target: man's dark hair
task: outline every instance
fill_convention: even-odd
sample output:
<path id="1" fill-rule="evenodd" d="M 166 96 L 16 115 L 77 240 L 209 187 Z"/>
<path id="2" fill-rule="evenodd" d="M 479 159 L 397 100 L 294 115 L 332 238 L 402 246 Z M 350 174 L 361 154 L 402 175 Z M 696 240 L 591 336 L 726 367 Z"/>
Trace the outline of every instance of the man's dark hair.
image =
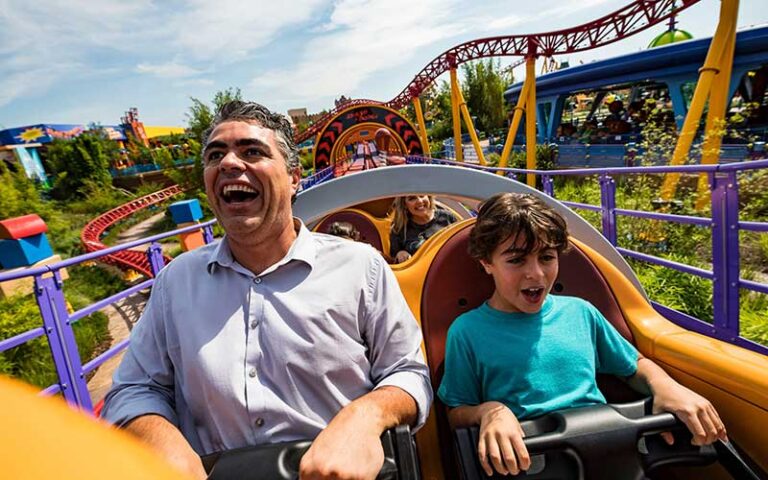
<path id="1" fill-rule="evenodd" d="M 528 194 L 510 193 L 501 193 L 488 198 L 480 207 L 476 222 L 470 234 L 468 251 L 474 259 L 489 261 L 495 249 L 509 238 L 523 239 L 522 252 L 525 256 L 535 250 L 543 248 L 553 248 L 562 254 L 567 248 L 568 231 L 566 223 L 563 217 L 551 207 L 536 197 Z"/>
<path id="2" fill-rule="evenodd" d="M 285 160 L 287 168 L 290 171 L 300 166 L 298 155 L 298 149 L 293 139 L 293 128 L 285 116 L 272 111 L 260 104 L 253 102 L 246 102 L 235 100 L 224 104 L 217 112 L 211 124 L 203 134 L 203 146 L 207 145 L 211 132 L 220 124 L 230 121 L 242 121 L 257 124 L 263 127 L 274 131 L 278 147 Z"/>

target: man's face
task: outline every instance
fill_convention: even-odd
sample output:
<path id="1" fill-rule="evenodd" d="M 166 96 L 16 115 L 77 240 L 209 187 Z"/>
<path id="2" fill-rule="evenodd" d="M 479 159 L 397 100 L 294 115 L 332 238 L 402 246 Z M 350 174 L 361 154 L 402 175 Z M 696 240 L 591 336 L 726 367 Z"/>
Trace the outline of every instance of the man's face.
<path id="1" fill-rule="evenodd" d="M 524 239 L 516 239 L 513 235 L 496 247 L 489 261 L 481 260 L 484 270 L 493 276 L 496 289 L 490 302 L 492 307 L 508 312 L 537 313 L 542 307 L 545 299 L 552 287 L 559 272 L 559 260 L 557 250 L 552 248 L 537 248 L 527 254 L 523 253 L 521 249 Z"/>
<path id="2" fill-rule="evenodd" d="M 211 133 L 203 154 L 205 187 L 209 203 L 228 236 L 241 243 L 258 243 L 278 234 L 291 219 L 291 199 L 299 187 L 299 170 L 288 173 L 285 160 L 278 149 L 275 132 L 256 124 L 243 121 L 230 121 L 218 125 Z"/>

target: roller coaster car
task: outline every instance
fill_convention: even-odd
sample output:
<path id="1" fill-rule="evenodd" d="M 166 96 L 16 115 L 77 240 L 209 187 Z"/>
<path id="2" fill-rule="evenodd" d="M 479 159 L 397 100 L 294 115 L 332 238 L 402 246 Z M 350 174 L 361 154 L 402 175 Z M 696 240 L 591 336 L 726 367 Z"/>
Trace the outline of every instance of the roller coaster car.
<path id="1" fill-rule="evenodd" d="M 568 223 L 573 248 L 562 256 L 554 293 L 579 296 L 592 302 L 640 351 L 666 369 L 675 379 L 711 400 L 728 428 L 728 435 L 741 452 L 717 443 L 714 448 L 694 448 L 684 439 L 685 431 L 670 414 L 648 416 L 648 400 L 638 400 L 622 383 L 600 378 L 600 386 L 610 402 L 636 401 L 557 412 L 524 423 L 528 448 L 535 455 L 531 474 L 521 478 L 612 479 L 764 478 L 768 463 L 768 357 L 680 328 L 658 314 L 646 299 L 638 280 L 616 250 L 588 223 L 557 202 L 517 182 L 483 172 L 455 167 L 427 165 L 373 170 L 324 183 L 300 194 L 293 212 L 312 228 L 332 213 L 373 203 L 399 195 L 422 193 L 481 200 L 501 191 L 524 192 L 539 196 L 560 212 Z M 41 398 L 0 378 L 0 422 L 6 432 L 15 432 L 2 445 L 5 457 L 4 478 L 180 478 L 165 463 L 123 432 L 103 428 L 54 399 Z M 466 254 L 467 237 L 474 220 L 465 219 L 430 237 L 408 262 L 392 266 L 402 290 L 423 331 L 426 355 L 434 387 L 439 385 L 447 328 L 456 316 L 480 304 L 492 292 L 492 282 Z M 383 436 L 387 459 L 381 478 L 402 480 L 417 479 L 487 478 L 479 472 L 476 457 L 477 429 L 450 430 L 443 407 L 437 403 L 416 438 L 416 457 L 409 432 L 401 430 Z M 306 442 L 289 445 L 270 445 L 222 454 L 213 470 L 214 478 L 296 478 L 295 470 Z M 668 429 L 680 436 L 670 449 L 655 434 Z M 679 468 L 680 463 L 703 466 Z M 227 476 L 227 464 L 236 474 Z M 254 458 L 268 458 L 268 464 Z"/>
<path id="2" fill-rule="evenodd" d="M 683 329 L 661 316 L 649 303 L 635 275 L 617 251 L 583 219 L 554 200 L 519 183 L 495 175 L 456 167 L 421 165 L 368 171 L 319 185 L 301 195 L 293 211 L 310 226 L 332 213 L 391 196 L 425 193 L 480 201 L 502 190 L 535 194 L 558 210 L 568 222 L 572 248 L 560 259 L 560 273 L 552 293 L 579 296 L 593 303 L 624 337 L 633 343 L 641 353 L 663 367 L 673 378 L 711 400 L 727 427 L 732 444 L 737 445 L 742 458 L 763 476 L 768 464 L 768 357 Z M 641 400 L 622 382 L 609 377 L 597 379 L 611 406 L 599 406 L 587 411 L 556 412 L 527 424 L 531 452 L 546 453 L 534 466 L 539 475 L 528 478 L 673 478 L 754 478 L 739 459 L 739 454 L 723 445 L 701 449 L 680 438 L 673 449 L 667 448 L 655 433 L 667 428 L 684 437 L 685 432 L 671 415 L 647 416 L 647 401 Z M 460 314 L 477 306 L 492 294 L 492 281 L 466 253 L 466 246 L 472 218 L 452 225 L 430 238 L 408 262 L 392 266 L 402 290 L 423 331 L 426 355 L 434 388 L 440 384 L 447 326 Z M 443 408 L 438 402 L 417 438 L 422 479 L 459 478 L 460 470 L 465 478 L 485 478 L 476 467 L 476 430 L 450 431 Z M 678 467 L 680 463 L 709 466 Z"/>

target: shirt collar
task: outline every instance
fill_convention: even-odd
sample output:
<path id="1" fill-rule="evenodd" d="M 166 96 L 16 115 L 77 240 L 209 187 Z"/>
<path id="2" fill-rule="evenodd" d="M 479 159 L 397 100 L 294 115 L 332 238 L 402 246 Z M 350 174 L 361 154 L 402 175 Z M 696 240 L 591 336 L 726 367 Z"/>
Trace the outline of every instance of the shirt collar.
<path id="1" fill-rule="evenodd" d="M 316 257 L 316 249 L 311 233 L 299 218 L 293 217 L 294 228 L 297 232 L 297 236 L 286 255 L 276 263 L 261 272 L 259 276 L 265 275 L 294 260 L 300 261 L 307 264 L 311 269 L 314 268 Z M 253 275 L 253 273 L 244 268 L 235 260 L 233 256 L 225 235 L 212 252 L 207 263 L 207 269 L 210 275 L 215 272 L 216 267 L 223 267 L 238 270 L 245 270 L 248 274 Z"/>

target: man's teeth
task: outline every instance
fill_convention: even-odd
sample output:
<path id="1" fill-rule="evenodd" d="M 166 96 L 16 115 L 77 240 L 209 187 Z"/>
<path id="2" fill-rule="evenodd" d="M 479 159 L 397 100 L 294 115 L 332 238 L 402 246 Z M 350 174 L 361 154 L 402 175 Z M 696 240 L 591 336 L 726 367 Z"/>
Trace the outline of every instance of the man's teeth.
<path id="1" fill-rule="evenodd" d="M 228 185 L 222 188 L 222 195 L 228 195 L 232 192 L 238 191 L 242 192 L 251 193 L 257 193 L 257 191 L 251 187 L 246 185 L 242 185 L 238 184 L 239 185 Z"/>

